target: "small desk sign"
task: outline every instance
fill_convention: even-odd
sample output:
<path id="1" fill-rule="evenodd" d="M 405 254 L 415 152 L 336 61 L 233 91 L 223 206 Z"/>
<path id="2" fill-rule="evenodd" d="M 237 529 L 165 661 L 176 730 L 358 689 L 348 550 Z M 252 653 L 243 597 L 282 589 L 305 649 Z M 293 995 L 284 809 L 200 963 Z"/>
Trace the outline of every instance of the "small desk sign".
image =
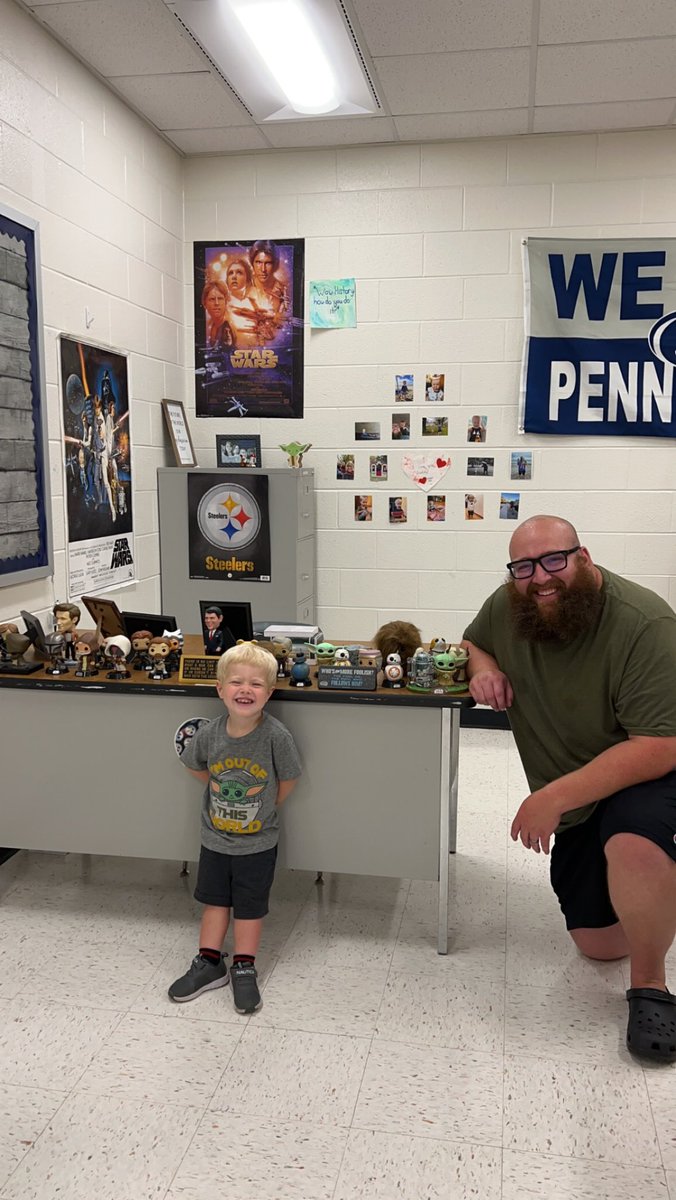
<path id="1" fill-rule="evenodd" d="M 320 666 L 318 670 L 318 685 L 320 689 L 361 690 L 377 690 L 377 672 L 375 668 L 346 667 Z"/>
<path id="2" fill-rule="evenodd" d="M 193 655 L 183 655 L 180 660 L 179 683 L 216 683 L 216 676 L 219 656 Z"/>

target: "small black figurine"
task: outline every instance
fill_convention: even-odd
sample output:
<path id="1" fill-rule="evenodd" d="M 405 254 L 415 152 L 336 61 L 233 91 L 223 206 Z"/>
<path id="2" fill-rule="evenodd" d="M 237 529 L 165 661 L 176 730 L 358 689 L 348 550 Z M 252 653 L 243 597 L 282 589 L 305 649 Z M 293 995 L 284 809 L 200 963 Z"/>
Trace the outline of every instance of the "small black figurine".
<path id="1" fill-rule="evenodd" d="M 56 676 L 67 673 L 68 668 L 65 656 L 65 649 L 66 643 L 63 635 L 59 633 L 53 633 L 45 636 L 45 645 L 50 657 L 50 664 L 45 667 L 45 673 L 49 675 Z"/>

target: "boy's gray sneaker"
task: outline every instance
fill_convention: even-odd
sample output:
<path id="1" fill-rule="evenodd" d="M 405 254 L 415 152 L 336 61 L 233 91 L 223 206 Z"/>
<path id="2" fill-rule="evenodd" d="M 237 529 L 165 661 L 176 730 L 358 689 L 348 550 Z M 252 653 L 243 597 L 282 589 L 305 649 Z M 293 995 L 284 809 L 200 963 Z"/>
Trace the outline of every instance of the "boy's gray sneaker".
<path id="1" fill-rule="evenodd" d="M 168 992 L 171 999 L 177 1002 L 189 1001 L 207 991 L 228 985 L 228 970 L 223 960 L 216 964 L 209 961 L 198 954 L 193 960 L 187 972 L 169 987 Z"/>
<path id="2" fill-rule="evenodd" d="M 255 966 L 248 962 L 233 963 L 230 972 L 230 977 L 232 982 L 234 1006 L 237 1012 L 243 1014 L 249 1014 L 254 1012 L 261 1006 L 261 998 L 257 983 L 257 972 Z"/>

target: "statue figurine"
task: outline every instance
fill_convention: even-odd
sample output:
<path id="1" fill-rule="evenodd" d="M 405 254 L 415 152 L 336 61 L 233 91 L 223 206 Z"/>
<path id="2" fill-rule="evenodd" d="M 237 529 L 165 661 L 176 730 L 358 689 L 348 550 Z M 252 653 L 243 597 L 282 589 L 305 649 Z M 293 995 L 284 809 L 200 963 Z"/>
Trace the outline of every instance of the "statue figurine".
<path id="1" fill-rule="evenodd" d="M 466 666 L 468 659 L 468 653 L 464 648 L 458 645 L 449 645 L 445 652 L 434 654 L 433 659 L 437 685 L 437 689 L 447 694 L 459 693 L 467 691 L 466 672 Z"/>
<path id="2" fill-rule="evenodd" d="M 104 652 L 109 665 L 113 668 L 107 672 L 107 678 L 121 680 L 131 678 L 131 673 L 127 667 L 127 659 L 131 653 L 132 646 L 128 637 L 122 635 L 106 638 L 104 644 Z"/>
<path id="3" fill-rule="evenodd" d="M 13 623 L 4 623 L 0 625 L 0 663 L 5 662 L 10 660 L 11 656 L 7 647 L 5 637 L 9 634 L 18 634 L 18 626 Z"/>
<path id="4" fill-rule="evenodd" d="M 285 678 L 289 676 L 291 668 L 290 663 L 293 648 L 291 638 L 280 636 L 271 639 L 270 649 L 277 662 L 278 670 L 278 678 Z"/>
<path id="5" fill-rule="evenodd" d="M 433 656 L 423 649 L 419 647 L 408 663 L 408 678 L 407 689 L 414 692 L 429 693 L 433 690 L 435 679 Z"/>
<path id="6" fill-rule="evenodd" d="M 76 663 L 75 644 L 78 636 L 76 628 L 81 618 L 81 608 L 76 604 L 61 602 L 54 605 L 52 610 L 54 619 L 55 632 L 61 634 L 64 639 L 64 658 L 72 663 Z"/>
<path id="7" fill-rule="evenodd" d="M 347 647 L 342 646 L 336 648 L 333 661 L 334 667 L 349 668 L 351 664 L 349 651 Z"/>
<path id="8" fill-rule="evenodd" d="M 372 647 L 367 647 L 361 646 L 359 654 L 359 666 L 363 668 L 371 668 L 379 671 L 382 666 L 382 654 L 379 649 Z"/>
<path id="9" fill-rule="evenodd" d="M 280 448 L 287 454 L 289 466 L 293 468 L 301 468 L 303 464 L 303 456 L 311 447 L 311 443 L 303 444 L 295 441 L 285 445 L 280 444 Z"/>
<path id="10" fill-rule="evenodd" d="M 336 647 L 331 643 L 326 641 L 320 643 L 306 646 L 306 650 L 310 653 L 313 654 L 316 660 L 316 665 L 315 676 L 317 676 L 319 667 L 333 665 Z"/>
<path id="11" fill-rule="evenodd" d="M 151 632 L 147 630 L 138 630 L 132 635 L 131 642 L 133 654 L 130 665 L 135 669 L 148 671 L 152 669 L 152 663 L 148 651 L 153 636 Z"/>
<path id="12" fill-rule="evenodd" d="M 294 651 L 292 656 L 291 677 L 289 682 L 289 686 L 296 687 L 311 687 L 310 670 L 305 649 L 301 647 L 297 647 Z"/>
<path id="13" fill-rule="evenodd" d="M 180 630 L 169 632 L 165 630 L 163 635 L 169 642 L 170 648 L 166 662 L 167 668 L 170 674 L 179 669 L 183 643 L 183 638 Z"/>
<path id="14" fill-rule="evenodd" d="M 75 653 L 78 666 L 75 672 L 75 676 L 79 678 L 87 678 L 96 676 L 100 673 L 94 665 L 90 666 L 90 662 L 95 656 L 98 640 L 98 634 L 88 634 L 84 633 L 79 635 L 75 643 Z"/>
<path id="15" fill-rule="evenodd" d="M 59 633 L 52 633 L 45 636 L 45 645 L 49 654 L 50 663 L 45 668 L 45 673 L 52 676 L 57 676 L 62 674 L 66 674 L 68 669 L 65 656 L 65 640 L 63 635 Z"/>
<path id="16" fill-rule="evenodd" d="M 401 655 L 397 652 L 392 652 L 386 656 L 384 671 L 384 678 L 382 684 L 383 687 L 401 689 L 403 685 L 403 668 L 401 662 Z"/>
<path id="17" fill-rule="evenodd" d="M 149 679 L 158 680 L 164 680 L 168 678 L 169 674 L 166 663 L 170 650 L 170 645 L 168 639 L 161 637 L 156 637 L 151 640 L 148 652 L 152 663 L 152 668 L 148 676 Z"/>
<path id="18" fill-rule="evenodd" d="M 13 668 L 16 673 L 28 672 L 31 666 L 23 656 L 31 644 L 31 639 L 27 635 L 9 630 L 3 634 L 5 647 Z"/>
<path id="19" fill-rule="evenodd" d="M 432 655 L 444 653 L 447 651 L 448 647 L 446 640 L 442 637 L 435 637 L 430 640 L 429 647 L 429 651 Z"/>

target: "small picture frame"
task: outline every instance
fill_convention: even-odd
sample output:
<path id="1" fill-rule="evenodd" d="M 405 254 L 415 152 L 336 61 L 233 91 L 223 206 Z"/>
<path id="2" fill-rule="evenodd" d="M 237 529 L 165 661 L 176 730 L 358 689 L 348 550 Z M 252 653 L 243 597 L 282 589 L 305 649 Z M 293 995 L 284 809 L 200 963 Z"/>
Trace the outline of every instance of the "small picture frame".
<path id="1" fill-rule="evenodd" d="M 262 467 L 261 448 L 261 435 L 245 434 L 236 433 L 216 436 L 216 464 L 218 468 L 258 468 Z"/>
<path id="2" fill-rule="evenodd" d="M 182 467 L 197 467 L 197 460 L 186 417 L 184 407 L 181 401 L 162 399 L 162 405 L 164 416 L 169 433 L 175 458 L 175 465 Z"/>
<path id="3" fill-rule="evenodd" d="M 207 657 L 220 656 L 223 652 L 236 644 L 238 640 L 251 641 L 253 637 L 252 607 L 250 602 L 220 601 L 199 601 L 204 652 Z"/>
<path id="4" fill-rule="evenodd" d="M 81 600 L 95 623 L 97 629 L 103 637 L 126 635 L 126 628 L 123 616 L 114 601 L 107 599 L 88 596 L 82 596 Z"/>

